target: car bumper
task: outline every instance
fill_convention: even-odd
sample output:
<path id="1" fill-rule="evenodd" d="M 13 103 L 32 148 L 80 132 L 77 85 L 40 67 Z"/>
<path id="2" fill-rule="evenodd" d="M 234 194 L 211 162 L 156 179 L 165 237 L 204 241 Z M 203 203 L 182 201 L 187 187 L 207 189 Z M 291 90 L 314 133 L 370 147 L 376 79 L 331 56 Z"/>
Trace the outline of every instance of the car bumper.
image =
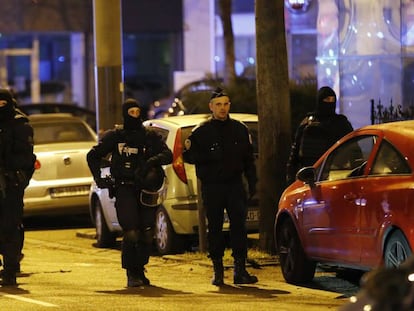
<path id="1" fill-rule="evenodd" d="M 199 222 L 198 214 L 197 199 L 186 199 L 180 200 L 175 199 L 171 200 L 165 200 L 163 203 L 164 208 L 166 209 L 173 226 L 174 230 L 177 234 L 198 234 Z M 259 228 L 259 217 L 260 215 L 258 206 L 249 206 L 246 221 L 246 227 L 248 232 L 258 232 Z M 230 226 L 227 214 L 225 212 L 224 219 L 223 230 L 229 230 Z"/>
<path id="2" fill-rule="evenodd" d="M 26 216 L 31 215 L 48 214 L 71 214 L 88 213 L 89 197 L 90 186 L 92 181 L 88 178 L 74 183 L 63 183 L 58 181 L 45 183 L 46 182 L 33 182 L 26 188 L 24 196 L 24 215 Z"/>

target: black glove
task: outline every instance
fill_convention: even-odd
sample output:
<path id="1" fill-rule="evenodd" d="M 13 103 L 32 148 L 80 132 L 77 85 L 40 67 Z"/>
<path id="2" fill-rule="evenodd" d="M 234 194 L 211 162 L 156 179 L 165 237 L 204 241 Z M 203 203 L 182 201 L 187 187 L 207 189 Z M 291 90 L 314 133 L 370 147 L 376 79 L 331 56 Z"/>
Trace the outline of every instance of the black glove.
<path id="1" fill-rule="evenodd" d="M 146 161 L 146 166 L 149 167 L 154 167 L 160 165 L 160 162 L 157 156 L 154 156 L 150 158 Z"/>
<path id="2" fill-rule="evenodd" d="M 113 183 L 111 179 L 109 178 L 99 178 L 95 180 L 95 181 L 98 187 L 102 189 L 108 188 L 108 189 L 113 187 Z"/>

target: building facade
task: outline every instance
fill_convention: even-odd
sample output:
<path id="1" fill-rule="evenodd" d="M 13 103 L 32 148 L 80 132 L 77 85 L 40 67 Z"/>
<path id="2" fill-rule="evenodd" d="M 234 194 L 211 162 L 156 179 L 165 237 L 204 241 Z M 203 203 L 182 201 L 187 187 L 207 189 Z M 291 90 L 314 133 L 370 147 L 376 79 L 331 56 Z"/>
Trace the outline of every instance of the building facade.
<path id="1" fill-rule="evenodd" d="M 328 85 L 334 88 L 339 96 L 338 111 L 347 115 L 355 128 L 369 124 L 371 104 L 382 109 L 414 110 L 414 2 L 410 0 L 285 0 L 285 17 L 290 79 L 300 82 L 316 78 L 319 86 Z M 74 102 L 82 106 L 94 109 L 93 0 L 2 0 L 3 17 L 0 21 L 0 85 L 12 85 L 23 101 L 61 101 Z M 224 50 L 221 24 L 217 12 L 217 0 L 141 0 L 122 0 L 123 70 L 126 90 L 146 103 L 167 95 L 185 83 L 208 75 L 221 76 L 224 69 Z M 255 36 L 254 0 L 233 0 L 233 28 L 235 35 L 236 73 L 254 78 L 256 53 Z"/>

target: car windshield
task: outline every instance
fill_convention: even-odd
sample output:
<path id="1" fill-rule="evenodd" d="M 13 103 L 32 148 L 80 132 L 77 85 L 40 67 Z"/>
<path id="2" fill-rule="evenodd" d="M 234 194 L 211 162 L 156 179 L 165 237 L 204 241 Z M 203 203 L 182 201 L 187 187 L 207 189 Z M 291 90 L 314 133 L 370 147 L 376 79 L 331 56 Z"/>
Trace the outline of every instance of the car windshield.
<path id="1" fill-rule="evenodd" d="M 57 143 L 70 142 L 87 142 L 94 141 L 95 139 L 92 133 L 85 127 L 83 123 L 74 121 L 70 122 L 64 121 L 66 122 L 53 121 L 55 122 L 47 122 L 43 123 L 39 122 L 31 122 L 34 132 L 34 143 L 37 144 Z"/>

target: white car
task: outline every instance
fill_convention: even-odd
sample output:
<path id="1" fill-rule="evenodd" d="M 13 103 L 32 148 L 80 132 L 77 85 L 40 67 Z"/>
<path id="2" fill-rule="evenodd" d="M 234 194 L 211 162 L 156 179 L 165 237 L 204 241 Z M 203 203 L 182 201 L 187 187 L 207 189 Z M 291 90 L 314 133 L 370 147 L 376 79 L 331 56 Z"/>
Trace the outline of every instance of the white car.
<path id="1" fill-rule="evenodd" d="M 29 115 L 29 120 L 34 132 L 34 152 L 37 157 L 34 174 L 24 194 L 24 216 L 60 214 L 59 215 L 88 214 L 89 192 L 93 179 L 86 161 L 86 154 L 97 142 L 96 132 L 83 120 L 70 114 L 60 113 Z"/>
<path id="2" fill-rule="evenodd" d="M 182 152 L 185 139 L 189 136 L 193 128 L 211 115 L 205 114 L 175 116 L 144 121 L 144 126 L 153 128 L 159 133 L 173 153 L 173 164 L 163 166 L 168 180 L 168 186 L 163 203 L 157 207 L 156 218 L 155 244 L 160 255 L 179 252 L 187 246 L 187 242 L 191 241 L 198 236 L 198 229 L 199 225 L 197 203 L 197 179 L 195 173 L 195 166 L 187 163 L 183 162 Z M 114 205 L 115 198 L 109 198 L 107 189 L 100 189 L 93 182 L 90 193 L 90 210 L 92 221 L 96 227 L 97 247 L 110 247 L 114 245 L 116 238 L 121 232 L 121 228 L 118 222 Z M 230 117 L 244 122 L 249 128 L 254 143 L 255 155 L 257 160 L 257 128 L 258 116 L 253 114 L 234 114 Z M 255 196 L 249 203 L 247 225 L 249 232 L 258 232 L 259 214 L 258 200 Z M 102 176 L 109 175 L 109 167 L 104 167 L 101 172 Z M 223 228 L 227 230 L 229 226 L 227 218 Z"/>

